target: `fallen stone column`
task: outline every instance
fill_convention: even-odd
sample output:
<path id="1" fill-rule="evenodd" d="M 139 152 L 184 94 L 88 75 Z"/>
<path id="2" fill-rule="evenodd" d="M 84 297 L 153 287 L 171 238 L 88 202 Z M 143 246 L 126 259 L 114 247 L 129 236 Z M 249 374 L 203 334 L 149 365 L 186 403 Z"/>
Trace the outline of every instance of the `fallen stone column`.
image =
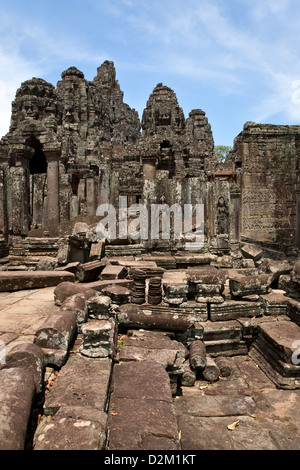
<path id="1" fill-rule="evenodd" d="M 180 315 L 176 313 L 155 313 L 150 310 L 128 309 L 120 310 L 117 313 L 117 318 L 121 325 L 127 328 L 133 328 L 156 329 L 178 331 L 185 331 L 193 326 L 194 320 L 184 315 Z M 122 306 L 126 307 L 127 305 Z"/>
<path id="2" fill-rule="evenodd" d="M 62 302 L 60 310 L 65 311 L 74 312 L 76 315 L 76 320 L 78 331 L 81 331 L 82 324 L 86 322 L 88 317 L 88 312 L 86 295 L 80 293 L 72 296 L 68 297 Z"/>
<path id="3" fill-rule="evenodd" d="M 205 368 L 203 370 L 202 374 L 204 379 L 210 382 L 214 382 L 217 381 L 220 375 L 220 370 L 216 363 L 215 363 L 214 359 L 207 355 Z"/>
<path id="4" fill-rule="evenodd" d="M 46 356 L 44 360 L 48 363 L 52 363 L 60 367 L 66 360 L 69 348 L 77 330 L 76 325 L 76 315 L 74 312 L 64 311 L 51 314 L 36 332 L 34 339 L 34 343 L 41 347 L 44 351 Z"/>
<path id="5" fill-rule="evenodd" d="M 184 386 L 188 387 L 192 387 L 195 383 L 196 379 L 196 375 L 194 371 L 191 368 L 189 359 L 187 359 L 184 364 L 184 371 L 180 377 L 181 383 Z"/>
<path id="6" fill-rule="evenodd" d="M 223 377 L 228 377 L 231 375 L 232 371 L 231 363 L 229 359 L 228 361 L 228 358 L 222 357 L 218 357 L 214 358 L 216 364 L 220 371 L 220 375 Z"/>
<path id="7" fill-rule="evenodd" d="M 192 368 L 196 370 L 201 370 L 205 368 L 206 364 L 207 357 L 206 356 L 206 348 L 204 344 L 201 340 L 192 341 L 189 347 L 190 355 L 190 363 Z"/>
<path id="8" fill-rule="evenodd" d="M 42 387 L 44 368 L 44 353 L 42 349 L 37 345 L 32 343 L 18 343 L 10 349 L 6 356 L 4 368 L 23 368 L 29 374 L 31 374 L 35 382 L 36 388 L 36 393 L 38 394 L 42 391 Z"/>
<path id="9" fill-rule="evenodd" d="M 26 438 L 27 429 L 35 396 L 36 385 L 33 376 L 24 368 L 9 368 L 0 370 L 0 450 L 24 450 Z"/>
<path id="10" fill-rule="evenodd" d="M 55 304 L 59 306 L 61 305 L 64 300 L 76 294 L 80 294 L 85 295 L 86 299 L 97 294 L 96 290 L 92 289 L 88 286 L 85 285 L 68 282 L 63 282 L 61 283 L 55 287 L 54 292 L 54 296 Z"/>

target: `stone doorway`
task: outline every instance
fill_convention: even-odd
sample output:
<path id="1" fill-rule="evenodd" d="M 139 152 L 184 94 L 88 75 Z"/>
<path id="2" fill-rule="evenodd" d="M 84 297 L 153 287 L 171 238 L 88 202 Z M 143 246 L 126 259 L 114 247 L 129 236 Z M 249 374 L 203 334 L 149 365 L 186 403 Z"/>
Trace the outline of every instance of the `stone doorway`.
<path id="1" fill-rule="evenodd" d="M 34 153 L 29 163 L 29 204 L 28 208 L 29 216 L 29 229 L 36 229 L 44 226 L 46 217 L 46 209 L 47 181 L 47 162 L 43 147 L 39 140 L 32 135 L 25 144 L 34 149 Z"/>

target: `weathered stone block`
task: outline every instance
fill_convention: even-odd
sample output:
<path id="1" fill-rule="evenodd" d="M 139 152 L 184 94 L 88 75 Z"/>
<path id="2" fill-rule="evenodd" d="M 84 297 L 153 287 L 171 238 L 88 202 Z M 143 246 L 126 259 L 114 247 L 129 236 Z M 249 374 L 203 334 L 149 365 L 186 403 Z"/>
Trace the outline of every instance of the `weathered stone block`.
<path id="1" fill-rule="evenodd" d="M 61 310 L 74 312 L 76 315 L 76 317 L 77 326 L 80 330 L 82 324 L 87 321 L 88 316 L 87 299 L 85 294 L 79 293 L 66 298 L 62 303 L 61 306 Z"/>
<path id="2" fill-rule="evenodd" d="M 105 267 L 101 273 L 100 277 L 99 275 L 100 280 L 107 280 L 122 279 L 124 278 L 126 273 L 126 269 L 122 266 L 118 266 L 110 265 L 109 266 L 105 266 Z"/>
<path id="3" fill-rule="evenodd" d="M 99 358 L 111 357 L 112 359 L 115 355 L 117 336 L 117 329 L 116 322 L 112 319 L 107 320 L 96 320 L 85 323 L 82 327 L 83 343 L 80 348 L 80 352 L 85 356 Z"/>
<path id="4" fill-rule="evenodd" d="M 76 274 L 76 278 L 77 278 L 79 282 L 89 282 L 96 281 L 101 272 L 103 271 L 105 267 L 105 263 L 101 262 L 103 261 L 96 260 L 81 264 L 80 265 L 77 270 Z"/>
<path id="5" fill-rule="evenodd" d="M 251 244 L 246 244 L 241 247 L 241 251 L 244 257 L 252 259 L 255 261 L 258 261 L 263 255 L 263 250 L 259 247 L 255 245 Z"/>
<path id="6" fill-rule="evenodd" d="M 44 350 L 57 350 L 61 352 L 58 355 L 58 364 L 61 365 L 61 354 L 64 354 L 66 359 L 70 344 L 74 338 L 77 330 L 76 325 L 77 318 L 75 312 L 62 311 L 61 312 L 55 313 L 49 316 L 36 332 L 34 338 L 34 343 Z"/>
<path id="7" fill-rule="evenodd" d="M 103 319 L 107 319 L 111 314 L 111 307 L 112 301 L 110 297 L 109 296 L 101 295 L 100 294 L 95 296 L 90 297 L 87 301 L 87 305 L 88 315 L 90 318 L 99 319 L 97 320 Z"/>
<path id="8" fill-rule="evenodd" d="M 0 271 L 0 291 L 4 292 L 7 291 L 14 291 L 28 289 L 32 289 L 56 286 L 62 282 L 74 282 L 75 278 L 74 274 L 68 272 L 46 271 L 18 271 L 10 272 Z"/>
<path id="9" fill-rule="evenodd" d="M 263 274 L 262 275 L 252 276 L 238 276 L 229 280 L 230 290 L 232 294 L 236 297 L 240 297 L 257 294 L 258 295 L 265 294 L 269 292 L 271 288 L 271 286 L 273 275 Z"/>

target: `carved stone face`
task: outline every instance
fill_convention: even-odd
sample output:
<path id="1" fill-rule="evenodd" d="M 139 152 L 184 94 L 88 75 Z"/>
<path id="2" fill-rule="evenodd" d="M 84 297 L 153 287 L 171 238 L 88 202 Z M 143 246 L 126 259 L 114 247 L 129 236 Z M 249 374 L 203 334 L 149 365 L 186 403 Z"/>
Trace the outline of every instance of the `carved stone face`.
<path id="1" fill-rule="evenodd" d="M 38 120 L 39 118 L 39 110 L 38 105 L 36 99 L 32 98 L 33 99 L 25 99 L 21 105 L 22 106 L 20 116 L 21 120 L 31 120 L 29 119 Z"/>
<path id="2" fill-rule="evenodd" d="M 13 113 L 12 119 L 14 127 L 25 121 L 37 120 L 41 120 L 48 117 L 53 114 L 55 114 L 56 109 L 54 87 L 41 79 L 34 79 L 24 82 L 16 93 L 16 97 L 12 105 Z"/>

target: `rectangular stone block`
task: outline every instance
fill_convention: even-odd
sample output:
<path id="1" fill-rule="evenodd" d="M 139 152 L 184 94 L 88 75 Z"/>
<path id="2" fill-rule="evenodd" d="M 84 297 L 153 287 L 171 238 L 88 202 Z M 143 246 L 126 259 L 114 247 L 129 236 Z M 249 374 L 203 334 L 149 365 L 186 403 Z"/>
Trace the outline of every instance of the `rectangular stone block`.
<path id="1" fill-rule="evenodd" d="M 2 292 L 22 290 L 28 289 L 32 289 L 56 286 L 62 282 L 74 282 L 75 278 L 74 274 L 69 272 L 45 271 L 18 271 L 10 272 L 0 271 L 0 291 Z"/>
<path id="2" fill-rule="evenodd" d="M 260 302 L 256 302 L 236 301 L 232 300 L 228 300 L 220 304 L 210 304 L 210 320 L 214 321 L 235 320 L 241 317 L 247 317 L 262 316 L 263 314 L 263 310 Z"/>

